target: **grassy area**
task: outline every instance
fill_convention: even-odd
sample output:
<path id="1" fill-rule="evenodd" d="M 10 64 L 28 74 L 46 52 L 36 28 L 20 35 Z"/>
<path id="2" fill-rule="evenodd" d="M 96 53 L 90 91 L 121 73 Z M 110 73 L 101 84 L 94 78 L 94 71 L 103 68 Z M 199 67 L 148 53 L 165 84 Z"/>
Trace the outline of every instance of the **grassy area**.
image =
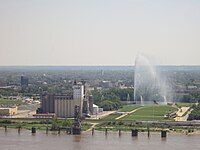
<path id="1" fill-rule="evenodd" d="M 128 105 L 124 105 L 123 108 L 119 109 L 118 112 L 119 113 L 114 113 L 107 116 L 101 119 L 101 121 L 105 121 L 114 120 L 118 117 L 122 115 L 120 112 L 129 112 L 138 108 L 142 107 L 142 106 Z"/>
<path id="2" fill-rule="evenodd" d="M 104 131 L 106 130 L 104 129 L 108 129 L 108 131 L 118 131 L 119 129 L 122 131 L 131 131 L 131 129 L 135 128 L 139 130 L 139 132 L 145 132 L 147 131 L 147 124 L 137 124 L 136 122 L 132 121 L 105 121 L 101 122 L 98 122 L 101 124 L 96 125 L 95 130 Z M 0 122 L 0 127 L 3 128 L 5 127 L 3 126 L 7 126 L 7 128 L 19 129 L 18 128 L 20 125 L 21 129 L 26 129 L 30 130 L 32 127 L 36 127 L 37 130 L 41 130 L 45 131 L 47 126 L 48 126 L 49 130 L 51 129 L 52 125 L 51 123 L 47 124 L 46 124 L 39 122 L 23 122 L 28 120 L 21 119 L 22 122 L 16 122 L 14 121 L 5 123 L 7 122 L 5 122 L 3 123 L 2 121 L 6 119 L 1 119 Z M 183 131 L 189 131 L 187 130 L 191 128 L 178 126 L 160 125 L 150 124 L 148 126 L 149 126 L 150 132 L 159 132 L 163 129 L 170 130 L 183 133 Z M 88 130 L 91 126 L 91 125 L 89 122 L 83 121 L 82 127 L 82 131 L 84 131 Z M 60 126 L 62 132 L 66 132 L 66 127 L 62 126 Z M 195 128 L 195 130 L 199 130 L 199 128 Z M 59 130 L 55 130 L 53 131 L 57 131 Z M 44 118 L 43 121 L 45 121 Z M 61 121 L 60 119 L 59 122 Z M 192 129 L 194 129 L 193 127 Z"/>
<path id="3" fill-rule="evenodd" d="M 169 106 L 147 106 L 135 112 L 134 115 L 143 115 L 145 116 L 147 115 L 154 116 L 152 115 L 157 116 L 163 116 L 170 111 L 172 111 L 172 112 L 177 110 L 176 108 Z"/>
<path id="4" fill-rule="evenodd" d="M 169 112 L 172 112 L 177 110 L 176 108 L 169 106 L 146 106 L 141 109 L 140 109 L 133 113 L 128 115 L 121 119 L 122 120 L 166 120 L 164 116 Z M 170 120 L 172 119 L 167 119 Z"/>
<path id="5" fill-rule="evenodd" d="M 0 99 L 0 105 L 3 104 L 9 104 L 7 105 L 11 104 L 22 105 L 26 104 L 24 102 L 16 100 L 10 100 L 4 99 Z"/>
<path id="6" fill-rule="evenodd" d="M 160 120 L 158 121 L 165 120 L 172 120 L 170 119 L 165 118 L 162 116 L 147 116 L 133 115 L 135 116 L 131 115 L 129 115 L 125 117 L 120 120 L 137 120 L 135 121 L 140 120 L 148 121 L 149 120 L 153 121 Z"/>
<path id="7" fill-rule="evenodd" d="M 178 107 L 190 107 L 195 103 L 185 103 L 177 102 L 176 105 Z"/>
<path id="8" fill-rule="evenodd" d="M 119 113 L 114 113 L 107 116 L 102 119 L 94 120 L 83 120 L 82 123 L 82 131 L 86 130 L 90 128 L 92 122 L 99 123 L 95 128 L 95 129 L 100 130 L 105 130 L 105 128 L 109 128 L 109 130 L 116 130 L 120 129 L 124 131 L 129 131 L 133 128 L 137 128 L 141 130 L 141 131 L 146 130 L 147 125 L 139 123 L 135 121 L 148 120 L 169 121 L 173 119 L 166 118 L 164 117 L 168 112 L 172 112 L 177 110 L 178 109 L 171 106 L 146 106 L 140 107 L 142 106 L 129 105 L 125 105 L 122 109 L 118 110 L 118 112 Z M 55 119 L 57 118 L 51 119 L 44 119 L 24 118 L 4 118 L 0 119 L 0 127 L 4 127 L 6 124 L 8 128 L 16 128 L 20 125 L 23 128 L 27 129 L 31 129 L 32 127 L 36 127 L 36 128 L 41 130 L 45 130 L 47 125 L 50 128 L 54 125 L 61 127 L 65 130 L 66 125 L 64 124 L 68 123 L 73 124 L 73 120 L 71 119 Z M 116 120 L 114 120 L 122 114 L 120 112 L 129 112 L 136 109 L 141 107 L 142 108 L 133 113 L 129 114 L 123 118 Z M 162 129 L 163 125 L 159 125 L 153 126 L 155 125 L 151 124 L 151 130 L 155 130 L 154 131 Z M 186 106 L 190 105 L 190 103 L 177 103 L 181 106 Z M 7 120 L 8 122 L 7 123 L 2 120 Z M 167 125 L 166 128 L 170 128 Z M 178 131 L 178 126 L 177 129 Z"/>
<path id="9" fill-rule="evenodd" d="M 43 122 L 35 120 L 30 122 L 30 121 L 23 120 L 23 119 L 19 121 L 20 120 L 16 121 L 18 120 L 4 119 L 0 119 L 0 127 L 8 126 L 6 127 L 11 128 L 16 128 L 20 127 L 24 129 L 32 129 L 30 128 L 35 127 L 40 130 L 45 130 L 47 126 L 51 127 L 53 125 L 50 123 L 46 124 L 46 123 L 42 121 Z"/>
<path id="10" fill-rule="evenodd" d="M 102 121 L 114 120 L 118 117 L 122 115 L 120 112 L 129 112 L 141 107 L 143 106 L 128 105 L 124 105 L 123 108 L 119 109 L 118 112 L 119 113 L 114 113 L 107 116 L 102 119 Z"/>
<path id="11" fill-rule="evenodd" d="M 170 118 L 165 118 L 165 116 L 167 113 L 176 111 L 179 109 L 170 106 L 140 106 L 130 105 L 126 105 L 121 109 L 117 111 L 120 112 L 129 112 L 138 108 L 140 108 L 142 109 L 140 109 L 135 112 L 124 117 L 120 119 L 121 121 L 134 120 L 167 120 L 173 120 Z M 107 116 L 100 120 L 102 121 L 100 122 L 105 121 L 113 121 L 122 114 L 118 113 L 115 113 Z M 140 107 L 144 107 L 142 108 Z"/>
<path id="12" fill-rule="evenodd" d="M 138 108 L 142 107 L 143 106 L 130 105 L 124 105 L 123 108 L 119 109 L 118 112 L 129 112 Z"/>
<path id="13" fill-rule="evenodd" d="M 114 128 L 112 124 L 111 126 L 107 125 L 106 126 L 98 125 L 96 126 L 95 130 L 104 131 L 104 133 L 107 128 L 108 132 L 111 131 L 115 131 L 115 132 L 119 131 L 119 129 L 122 131 L 130 132 L 132 129 L 136 129 L 140 132 L 147 132 L 149 130 L 151 132 L 159 132 L 163 130 L 166 130 L 170 132 L 182 133 L 189 132 L 189 130 L 198 131 L 200 131 L 200 129 L 198 128 L 190 128 L 182 126 L 169 126 L 171 127 L 165 126 L 153 125 L 149 125 L 149 129 L 147 129 L 147 125 L 146 124 L 142 125 L 137 125 L 131 124 L 133 125 L 128 125 L 124 124 L 126 125 L 115 125 L 115 126 Z"/>
<path id="14" fill-rule="evenodd" d="M 112 114 L 111 114 L 103 118 L 102 120 L 116 120 L 114 119 L 118 117 L 122 114 L 118 113 L 114 113 Z"/>
<path id="15" fill-rule="evenodd" d="M 66 130 L 66 127 L 72 127 L 73 125 L 73 120 L 69 119 L 36 119 L 18 119 L 19 120 L 8 118 L 1 118 L 0 121 L 0 127 L 4 127 L 7 126 L 7 128 L 16 128 L 21 127 L 23 129 L 29 129 L 29 130 L 33 127 L 37 128 L 39 130 L 46 130 L 47 125 L 50 130 L 53 126 L 57 131 L 58 127 L 62 129 L 62 130 Z M 82 131 L 88 130 L 91 126 L 91 124 L 87 122 L 82 122 Z"/>

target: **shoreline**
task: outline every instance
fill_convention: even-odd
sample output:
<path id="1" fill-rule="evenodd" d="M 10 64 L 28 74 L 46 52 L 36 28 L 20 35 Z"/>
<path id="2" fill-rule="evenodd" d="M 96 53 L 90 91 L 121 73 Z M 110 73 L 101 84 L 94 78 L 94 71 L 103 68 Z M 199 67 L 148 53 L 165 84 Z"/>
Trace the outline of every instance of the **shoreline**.
<path id="1" fill-rule="evenodd" d="M 189 132 L 185 130 L 181 131 L 183 132 L 172 131 L 165 129 L 163 129 L 163 131 L 165 131 L 168 133 L 166 134 L 177 135 L 200 135 L 200 130 L 195 131 L 191 132 Z M 11 128 L 13 127 L 9 128 L 9 127 L 6 128 L 1 126 L 0 129 L 0 130 L 5 131 L 5 133 L 9 132 L 9 130 L 14 130 L 19 133 L 21 130 L 31 131 L 31 129 L 24 128 L 20 128 L 20 130 L 19 132 L 18 128 Z M 50 130 L 49 128 L 48 133 L 58 133 L 56 134 L 64 133 L 68 134 L 69 135 L 66 131 L 67 130 L 60 130 L 60 132 L 60 133 L 57 132 L 59 132 L 59 130 Z M 157 131 L 151 131 L 150 129 L 150 135 L 157 135 L 161 134 L 161 130 Z M 111 133 L 114 134 L 119 134 L 119 130 L 107 130 L 107 134 Z M 89 129 L 88 130 L 82 131 L 80 132 L 83 134 L 91 133 L 91 136 L 93 131 Z M 94 133 L 92 134 L 99 133 L 106 133 L 106 131 L 104 130 L 94 130 Z M 129 131 L 125 130 L 121 130 L 120 133 L 121 134 L 125 133 L 126 134 L 130 134 L 131 136 L 131 130 Z M 139 134 L 147 134 L 148 136 L 148 131 L 139 131 L 141 129 L 138 129 L 138 135 Z M 37 129 L 37 128 L 36 126 L 37 131 L 41 132 L 43 131 L 47 134 L 46 130 L 44 129 Z M 138 128 L 134 128 L 132 129 L 136 129 Z M 108 127 L 107 129 L 109 129 Z"/>

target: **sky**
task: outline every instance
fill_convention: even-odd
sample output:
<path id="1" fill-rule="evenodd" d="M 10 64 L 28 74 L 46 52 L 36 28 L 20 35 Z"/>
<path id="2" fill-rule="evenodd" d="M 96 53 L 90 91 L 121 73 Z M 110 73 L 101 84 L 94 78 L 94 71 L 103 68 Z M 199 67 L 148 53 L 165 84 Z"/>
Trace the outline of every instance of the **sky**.
<path id="1" fill-rule="evenodd" d="M 19 66 L 17 65 L 27 66 L 31 65 L 36 66 L 59 66 L 105 65 L 134 65 L 138 53 L 144 54 L 156 60 L 156 64 L 163 65 L 200 65 L 200 0 L 0 0 L 0 66 Z"/>

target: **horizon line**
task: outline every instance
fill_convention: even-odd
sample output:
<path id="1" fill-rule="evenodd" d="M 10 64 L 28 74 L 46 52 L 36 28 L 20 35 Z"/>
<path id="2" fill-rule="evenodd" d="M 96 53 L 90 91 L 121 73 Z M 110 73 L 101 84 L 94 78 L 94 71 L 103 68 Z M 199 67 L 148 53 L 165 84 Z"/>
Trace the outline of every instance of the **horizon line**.
<path id="1" fill-rule="evenodd" d="M 0 67 L 132 67 L 136 65 L 134 65 L 0 65 Z M 164 65 L 162 64 L 160 65 L 153 65 L 156 66 L 178 66 L 176 67 L 181 66 L 195 66 L 193 67 L 198 66 L 200 66 L 200 64 L 177 64 L 179 65 L 175 64 L 169 64 L 171 65 L 165 64 Z"/>

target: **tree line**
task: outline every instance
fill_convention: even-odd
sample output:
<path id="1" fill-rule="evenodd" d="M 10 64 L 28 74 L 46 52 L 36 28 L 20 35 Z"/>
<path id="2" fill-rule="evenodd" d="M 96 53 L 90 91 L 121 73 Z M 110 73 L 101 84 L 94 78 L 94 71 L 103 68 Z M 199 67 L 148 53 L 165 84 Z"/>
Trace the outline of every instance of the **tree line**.
<path id="1" fill-rule="evenodd" d="M 129 88 L 130 89 L 122 89 L 112 88 L 114 89 L 100 91 L 96 90 L 92 91 L 93 99 L 94 99 L 94 103 L 101 107 L 106 111 L 112 110 L 116 110 L 122 107 L 122 102 L 120 101 L 127 101 L 128 98 L 131 101 L 135 100 L 134 99 L 134 93 L 133 89 Z"/>

